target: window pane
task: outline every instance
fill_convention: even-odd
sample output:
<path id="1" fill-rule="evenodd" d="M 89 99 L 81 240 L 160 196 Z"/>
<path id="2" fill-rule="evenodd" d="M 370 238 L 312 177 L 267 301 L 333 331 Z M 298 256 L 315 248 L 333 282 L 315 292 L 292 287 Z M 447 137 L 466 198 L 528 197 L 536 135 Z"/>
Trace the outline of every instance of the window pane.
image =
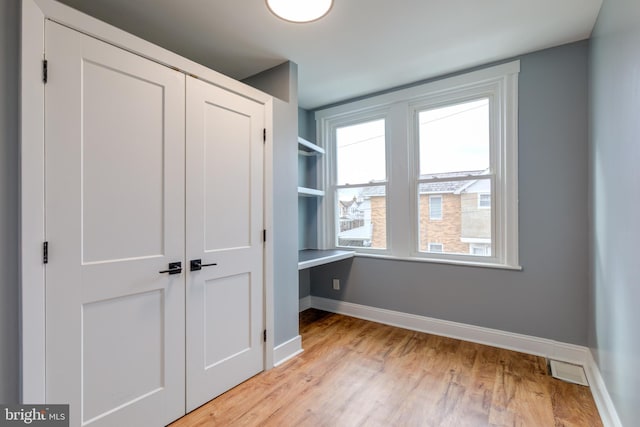
<path id="1" fill-rule="evenodd" d="M 483 256 L 490 256 L 492 243 L 492 223 L 490 198 L 491 192 L 491 179 L 438 182 L 433 183 L 427 182 L 420 183 L 418 189 L 419 211 L 419 251 L 424 252 L 439 252 Z M 441 214 L 440 219 L 433 219 L 434 206 Z M 481 200 L 485 200 L 488 195 L 489 205 L 483 207 Z M 441 247 L 433 246 L 434 242 L 439 243 Z"/>
<path id="2" fill-rule="evenodd" d="M 360 247 L 382 249 L 386 248 L 386 186 L 376 186 L 368 187 L 341 189 L 337 191 L 338 204 L 337 211 L 337 246 Z"/>
<path id="3" fill-rule="evenodd" d="M 489 112 L 489 100 L 485 98 L 460 104 L 419 112 L 419 132 L 420 174 L 424 176 L 452 172 L 474 172 L 478 173 L 489 168 L 490 163 Z"/>
<path id="4" fill-rule="evenodd" d="M 385 145 L 385 119 L 337 128 L 336 133 L 337 179 L 337 185 L 352 184 L 359 184 L 377 182 L 386 180 Z"/>

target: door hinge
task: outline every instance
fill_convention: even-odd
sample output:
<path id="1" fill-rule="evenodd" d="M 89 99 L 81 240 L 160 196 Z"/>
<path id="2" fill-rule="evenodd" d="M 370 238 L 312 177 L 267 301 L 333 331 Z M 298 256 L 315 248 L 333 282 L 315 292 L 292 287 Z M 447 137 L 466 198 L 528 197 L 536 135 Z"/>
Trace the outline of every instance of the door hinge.
<path id="1" fill-rule="evenodd" d="M 263 229 L 263 242 L 266 242 L 267 240 L 267 233 L 266 229 Z"/>
<path id="2" fill-rule="evenodd" d="M 266 328 L 263 332 L 263 341 L 266 342 L 267 342 L 267 332 Z"/>
<path id="3" fill-rule="evenodd" d="M 263 143 L 266 143 L 266 128 L 263 128 Z"/>
<path id="4" fill-rule="evenodd" d="M 45 83 L 46 84 L 48 80 L 48 62 L 45 58 L 42 62 L 42 77 L 43 83 Z"/>
<path id="5" fill-rule="evenodd" d="M 46 241 L 44 242 L 43 243 L 43 264 L 47 264 L 48 262 L 48 242 Z"/>

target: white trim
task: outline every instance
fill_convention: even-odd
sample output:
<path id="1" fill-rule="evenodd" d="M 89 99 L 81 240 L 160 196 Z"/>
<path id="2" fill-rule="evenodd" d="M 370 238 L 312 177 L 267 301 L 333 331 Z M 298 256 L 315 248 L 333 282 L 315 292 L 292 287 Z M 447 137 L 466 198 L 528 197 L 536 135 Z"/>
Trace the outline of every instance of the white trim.
<path id="1" fill-rule="evenodd" d="M 309 295 L 305 297 L 299 299 L 299 312 L 302 312 L 310 308 L 311 308 L 311 296 Z"/>
<path id="2" fill-rule="evenodd" d="M 592 394 L 604 426 L 607 427 L 623 427 L 609 393 L 598 366 L 594 359 L 591 351 L 589 350 L 587 363 L 584 366 L 588 382 L 589 382 Z"/>
<path id="3" fill-rule="evenodd" d="M 445 258 L 438 258 L 434 257 L 439 253 L 424 253 L 430 256 L 412 257 L 410 256 L 404 257 L 382 254 L 377 254 L 358 252 L 353 256 L 358 257 L 383 259 L 400 261 L 419 262 L 424 262 L 442 264 L 456 265 L 472 267 L 478 267 L 500 269 L 506 270 L 521 271 L 524 269 L 520 266 L 513 266 L 491 262 L 486 262 L 471 260 L 467 260 L 467 258 L 479 258 L 476 256 L 472 257 L 468 256 L 464 256 L 464 259 L 457 259 L 455 254 L 450 254 Z M 486 259 L 490 257 L 482 257 Z"/>
<path id="4" fill-rule="evenodd" d="M 266 125 L 271 128 L 273 121 L 273 102 L 271 96 L 258 90 L 130 34 L 53 0 L 22 0 L 21 35 L 21 126 L 20 130 L 21 170 L 20 195 L 21 199 L 20 227 L 21 345 L 21 402 L 30 404 L 45 403 L 46 357 L 44 267 L 42 263 L 42 244 L 45 238 L 44 219 L 44 86 L 42 82 L 42 63 L 45 43 L 44 22 L 48 19 L 163 65 L 176 69 L 231 92 L 265 105 Z M 274 330 L 273 300 L 274 296 L 273 261 L 273 242 L 270 238 L 265 245 L 264 316 L 265 328 L 270 331 Z M 273 176 L 272 152 L 268 148 L 265 152 L 265 196 L 264 227 L 271 236 L 273 232 Z M 273 366 L 275 355 L 273 338 L 268 336 L 265 349 L 264 362 L 265 370 Z M 267 147 L 273 147 L 272 132 L 267 132 Z"/>
<path id="5" fill-rule="evenodd" d="M 20 250 L 21 316 L 20 320 L 21 334 L 21 390 L 20 401 L 24 403 L 45 404 L 45 272 L 42 260 L 42 244 L 45 238 L 44 215 L 44 86 L 42 82 L 42 63 L 44 52 L 44 16 L 33 0 L 24 0 L 22 4 L 21 57 L 21 113 L 20 136 L 21 140 L 20 217 Z"/>
<path id="6" fill-rule="evenodd" d="M 313 308 L 341 314 L 403 328 L 492 346 L 517 351 L 581 365 L 585 365 L 588 360 L 589 351 L 586 347 L 569 344 L 547 339 L 534 337 L 488 328 L 437 319 L 395 311 L 356 304 L 313 296 L 310 303 Z"/>
<path id="7" fill-rule="evenodd" d="M 269 97 L 268 101 L 265 104 L 265 126 L 271 127 L 271 129 L 267 129 L 264 154 L 264 210 L 263 214 L 264 228 L 269 236 L 274 236 L 274 208 L 273 204 L 274 196 L 273 171 L 273 154 L 274 138 L 273 140 L 274 113 L 273 98 Z M 274 296 L 274 239 L 270 238 L 264 244 L 264 315 L 265 329 L 269 331 L 275 331 Z M 264 369 L 268 370 L 274 367 L 275 355 L 275 344 L 273 334 L 268 334 L 265 346 L 264 365 Z"/>
<path id="8" fill-rule="evenodd" d="M 392 256 L 398 258 L 422 258 L 426 261 L 456 264 L 468 262 L 480 267 L 519 269 L 518 224 L 518 150 L 517 113 L 519 60 L 507 63 L 351 102 L 316 112 L 318 140 L 326 149 L 327 155 L 323 162 L 325 196 L 321 223 L 329 224 L 318 237 L 323 248 L 337 247 L 334 237 L 327 232 L 336 229 L 335 216 L 338 208 L 334 190 L 343 187 L 335 185 L 335 129 L 339 127 L 385 117 L 386 134 L 394 136 L 393 141 L 386 140 L 387 181 L 385 182 L 387 203 L 386 218 L 386 247 L 382 249 L 354 248 L 357 252 Z M 481 98 L 490 98 L 490 130 L 491 173 L 476 179 L 490 179 L 492 188 L 492 230 L 493 242 L 492 255 L 478 264 L 470 254 L 445 254 L 437 257 L 420 251 L 419 199 L 418 194 L 419 183 L 432 181 L 418 177 L 419 157 L 418 130 L 415 119 L 420 111 L 473 100 Z M 432 219 L 431 208 L 427 216 Z"/>
<path id="9" fill-rule="evenodd" d="M 378 308 L 318 297 L 311 295 L 311 307 L 313 308 L 416 331 L 428 333 L 525 353 L 576 364 L 584 367 L 592 394 L 604 426 L 609 427 L 622 427 L 621 423 L 597 365 L 594 360 L 591 352 L 587 347 L 493 329 L 481 327 Z"/>
<path id="10" fill-rule="evenodd" d="M 503 167 L 496 172 L 500 180 L 506 183 L 500 189 L 494 188 L 492 192 L 492 207 L 501 211 L 500 216 L 507 222 L 504 229 L 496 229 L 496 238 L 501 241 L 494 246 L 505 253 L 499 254 L 504 264 L 511 266 L 519 266 L 519 216 L 518 209 L 519 201 L 518 196 L 519 192 L 518 169 L 518 114 L 519 110 L 518 97 L 518 74 L 514 72 L 504 77 L 505 91 L 500 95 L 503 97 L 502 102 L 504 106 L 501 129 L 502 137 L 506 142 L 503 146 L 504 150 L 498 154 L 505 159 L 496 162 Z M 495 201 L 495 193 L 499 200 Z"/>
<path id="11" fill-rule="evenodd" d="M 274 363 L 274 367 L 279 366 L 303 352 L 302 345 L 302 339 L 300 335 L 299 335 L 279 345 L 274 348 L 274 359 L 277 361 Z"/>

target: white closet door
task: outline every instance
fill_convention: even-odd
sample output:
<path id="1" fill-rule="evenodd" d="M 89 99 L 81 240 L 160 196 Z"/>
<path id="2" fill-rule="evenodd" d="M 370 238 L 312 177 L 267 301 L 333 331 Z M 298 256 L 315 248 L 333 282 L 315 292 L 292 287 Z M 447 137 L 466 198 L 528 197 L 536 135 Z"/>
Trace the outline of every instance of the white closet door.
<path id="1" fill-rule="evenodd" d="M 264 107 L 257 103 L 196 79 L 187 77 L 187 260 L 201 260 L 202 269 L 189 272 L 187 283 L 187 412 L 195 408 L 259 372 L 264 369 L 263 316 L 263 145 Z"/>
<path id="2" fill-rule="evenodd" d="M 184 94 L 185 76 L 180 73 L 48 21 L 46 25 L 46 52 L 49 68 L 49 80 L 45 86 L 46 106 L 46 233 L 49 244 L 49 262 L 46 268 L 46 399 L 48 403 L 70 403 L 71 426 L 154 426 L 163 425 L 181 416 L 185 410 L 184 342 L 185 318 L 184 314 L 185 272 L 173 275 L 161 272 L 171 262 L 184 260 Z"/>

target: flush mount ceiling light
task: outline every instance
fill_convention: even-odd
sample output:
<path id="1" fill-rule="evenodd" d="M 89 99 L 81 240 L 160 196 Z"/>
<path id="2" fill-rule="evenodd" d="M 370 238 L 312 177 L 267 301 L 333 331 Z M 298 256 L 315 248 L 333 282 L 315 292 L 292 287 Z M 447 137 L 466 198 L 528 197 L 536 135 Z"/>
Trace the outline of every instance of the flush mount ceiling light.
<path id="1" fill-rule="evenodd" d="M 319 19 L 325 16 L 329 11 L 333 4 L 333 0 L 266 0 L 267 6 L 272 13 L 280 18 L 290 22 L 301 23 L 311 22 Z"/>

